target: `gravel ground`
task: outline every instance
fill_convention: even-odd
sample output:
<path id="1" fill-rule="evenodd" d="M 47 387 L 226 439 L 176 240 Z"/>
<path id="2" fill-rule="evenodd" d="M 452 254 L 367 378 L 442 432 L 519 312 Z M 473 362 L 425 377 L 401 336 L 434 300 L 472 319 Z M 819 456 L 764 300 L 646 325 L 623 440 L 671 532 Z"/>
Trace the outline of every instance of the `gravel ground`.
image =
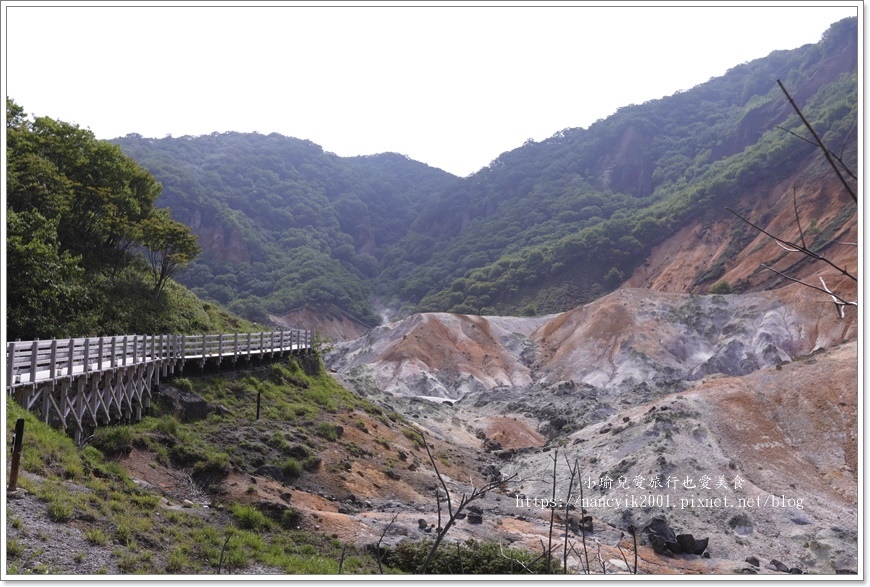
<path id="1" fill-rule="evenodd" d="M 63 575 L 80 577 L 84 575 L 122 574 L 118 565 L 118 558 L 113 552 L 124 547 L 116 542 L 102 546 L 92 544 L 85 539 L 83 527 L 87 527 L 82 521 L 75 519 L 65 523 L 57 523 L 50 520 L 48 514 L 48 504 L 39 500 L 36 495 L 20 488 L 13 493 L 7 493 L 6 524 L 7 549 L 6 562 L 6 577 L 14 577 L 18 575 L 35 574 Z M 269 568 L 256 563 L 232 574 L 253 576 L 282 573 L 281 569 Z M 42 481 L 40 477 L 22 471 L 21 478 Z M 68 484 L 72 490 L 89 491 L 86 487 Z M 163 568 L 164 562 L 158 560 L 153 564 L 156 569 Z M 15 556 L 9 556 L 9 550 L 19 549 Z"/>
<path id="2" fill-rule="evenodd" d="M 69 523 L 54 523 L 48 517 L 48 505 L 20 487 L 15 493 L 7 493 L 7 518 L 6 525 L 7 547 L 6 572 L 16 574 L 52 574 L 73 575 L 116 574 L 120 571 L 112 553 L 113 547 L 93 545 L 85 540 L 83 532 L 73 521 Z M 22 553 L 13 559 L 8 553 L 13 539 L 21 546 Z"/>

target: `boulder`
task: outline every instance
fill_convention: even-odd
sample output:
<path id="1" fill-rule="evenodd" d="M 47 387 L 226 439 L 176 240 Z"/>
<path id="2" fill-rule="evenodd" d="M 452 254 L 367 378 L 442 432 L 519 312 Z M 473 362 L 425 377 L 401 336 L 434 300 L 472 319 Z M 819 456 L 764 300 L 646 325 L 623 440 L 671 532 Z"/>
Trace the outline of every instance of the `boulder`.
<path id="1" fill-rule="evenodd" d="M 179 419 L 183 421 L 192 421 L 205 419 L 214 409 L 208 404 L 204 398 L 193 392 L 179 389 L 170 385 L 161 383 L 157 385 L 156 393 L 168 406 Z"/>
<path id="2" fill-rule="evenodd" d="M 790 569 L 785 564 L 780 561 L 776 559 L 772 559 L 766 566 L 767 569 L 779 572 L 789 573 Z"/>
<path id="3" fill-rule="evenodd" d="M 274 465 L 262 465 L 255 470 L 254 473 L 259 476 L 265 477 L 269 477 L 279 482 L 283 482 L 284 478 L 283 472 L 281 468 Z"/>

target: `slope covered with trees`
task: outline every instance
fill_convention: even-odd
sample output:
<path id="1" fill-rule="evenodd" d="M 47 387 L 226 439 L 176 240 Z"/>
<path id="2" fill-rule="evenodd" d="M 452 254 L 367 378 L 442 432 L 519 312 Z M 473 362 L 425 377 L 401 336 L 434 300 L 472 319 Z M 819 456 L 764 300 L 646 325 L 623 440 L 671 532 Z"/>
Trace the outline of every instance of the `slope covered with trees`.
<path id="1" fill-rule="evenodd" d="M 151 139 L 132 134 L 116 141 L 125 152 L 151 170 L 165 187 L 161 202 L 170 207 L 175 218 L 190 225 L 199 236 L 205 252 L 185 273 L 184 282 L 197 294 L 227 304 L 233 310 L 255 320 L 265 320 L 268 313 L 280 314 L 305 305 L 341 308 L 370 326 L 379 322 L 371 307 L 372 283 L 379 273 L 378 260 L 382 250 L 403 238 L 425 199 L 459 182 L 458 178 L 395 154 L 343 159 L 308 141 L 271 134 L 216 133 L 209 136 Z"/>
<path id="2" fill-rule="evenodd" d="M 171 280 L 199 252 L 199 246 L 190 229 L 153 205 L 162 188 L 152 175 L 110 143 L 96 140 L 90 131 L 45 116 L 30 120 L 22 108 L 7 97 L 6 108 L 7 150 L 7 305 L 5 310 L 9 340 L 128 333 L 198 332 L 242 328 L 242 322 L 199 300 Z"/>
<path id="3" fill-rule="evenodd" d="M 801 134 L 802 127 L 775 82 L 782 79 L 828 144 L 841 146 L 844 157 L 855 161 L 857 150 L 857 20 L 849 18 L 830 27 L 820 42 L 736 66 L 724 75 L 673 96 L 623 108 L 586 129 L 570 128 L 503 154 L 474 175 L 462 180 L 395 154 L 342 159 L 309 142 L 275 135 L 229 133 L 155 140 L 133 135 L 116 140 L 124 151 L 147 168 L 165 185 L 161 203 L 197 233 L 206 251 L 182 279 L 200 295 L 223 303 L 255 320 L 303 306 L 337 307 L 368 324 L 377 323 L 376 304 L 406 313 L 418 310 L 443 310 L 464 313 L 534 314 L 564 310 L 589 301 L 619 286 L 657 245 L 692 221 L 729 218 L 726 207 L 740 207 L 743 196 L 763 191 L 804 169 L 819 155 L 813 146 L 789 133 Z M 729 258 L 748 244 L 750 231 L 735 218 L 728 251 L 693 278 L 697 284 L 712 286 Z"/>

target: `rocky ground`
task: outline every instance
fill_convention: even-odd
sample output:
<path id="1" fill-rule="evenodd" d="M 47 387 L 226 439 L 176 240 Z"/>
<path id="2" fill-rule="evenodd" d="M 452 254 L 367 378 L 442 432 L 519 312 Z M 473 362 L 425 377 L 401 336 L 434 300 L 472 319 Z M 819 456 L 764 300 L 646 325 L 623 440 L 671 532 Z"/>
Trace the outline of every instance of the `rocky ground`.
<path id="1" fill-rule="evenodd" d="M 697 296 L 624 289 L 566 314 L 532 319 L 471 317 L 438 314 L 420 315 L 375 330 L 359 340 L 338 346 L 327 359 L 348 387 L 376 397 L 412 417 L 432 435 L 495 457 L 499 474 L 511 478 L 499 503 L 487 503 L 503 527 L 508 516 L 512 535 L 530 546 L 548 534 L 549 508 L 527 507 L 525 499 L 553 498 L 553 465 L 556 458 L 556 496 L 566 502 L 578 498 L 581 478 L 587 498 L 609 498 L 586 509 L 593 518 L 595 547 L 613 548 L 632 526 L 643 529 L 655 516 L 664 518 L 675 531 L 709 539 L 706 557 L 651 553 L 646 535 L 640 551 L 648 572 L 744 573 L 792 571 L 826 574 L 857 570 L 857 353 L 854 316 L 839 321 L 833 308 L 794 288 L 772 292 L 735 296 Z M 569 493 L 570 467 L 576 462 L 578 474 Z M 744 562 L 756 557 L 761 567 Z M 649 488 L 655 477 L 662 487 Z M 531 527 L 516 528 L 516 519 Z"/>
<path id="2" fill-rule="evenodd" d="M 229 525 L 229 503 L 290 504 L 301 512 L 300 528 L 359 546 L 431 539 L 448 518 L 445 485 L 453 505 L 490 483 L 502 482 L 467 506 L 448 533 L 448 541 L 489 540 L 538 552 L 550 545 L 573 573 L 632 572 L 636 551 L 638 572 L 649 574 L 776 574 L 799 572 L 824 575 L 858 571 L 857 343 L 854 315 L 841 322 L 830 309 L 798 291 L 737 296 L 696 296 L 622 290 L 570 313 L 538 318 L 487 318 L 438 314 L 419 315 L 377 329 L 352 343 L 338 344 L 326 358 L 335 378 L 383 409 L 381 416 L 361 410 L 330 415 L 343 431 L 338 441 L 319 444 L 320 468 L 291 482 L 274 479 L 266 468 L 234 468 L 215 493 L 205 494 L 183 472 L 162 465 L 154 454 L 137 446 L 119 461 L 142 487 L 161 495 L 161 511 L 186 508 L 219 527 Z M 58 525 L 47 520 L 44 503 L 23 491 L 7 500 L 7 537 L 24 546 L 27 569 L 73 575 L 122 572 L 112 546 L 92 546 L 82 539 L 86 519 Z M 226 443 L 242 443 L 264 432 L 248 421 L 229 415 L 221 432 Z M 281 570 L 252 565 L 245 574 L 274 574 Z M 426 436 L 432 460 L 416 433 Z M 541 504 L 555 499 L 557 509 Z"/>

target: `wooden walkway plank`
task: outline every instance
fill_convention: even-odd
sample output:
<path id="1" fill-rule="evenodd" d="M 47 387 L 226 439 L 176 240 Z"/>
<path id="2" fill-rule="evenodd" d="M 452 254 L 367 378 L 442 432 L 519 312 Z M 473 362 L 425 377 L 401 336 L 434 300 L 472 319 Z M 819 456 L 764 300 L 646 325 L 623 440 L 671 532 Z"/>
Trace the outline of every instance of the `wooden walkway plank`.
<path id="1" fill-rule="evenodd" d="M 74 432 L 77 440 L 82 440 L 86 423 L 95 427 L 120 419 L 141 419 L 142 409 L 151 405 L 151 389 L 160 379 L 174 373 L 177 365 L 182 370 L 186 361 L 197 361 L 202 368 L 209 362 L 219 365 L 224 359 L 236 360 L 281 356 L 285 353 L 305 351 L 311 349 L 311 333 L 306 330 L 248 333 L 241 338 L 238 333 L 210 335 L 130 335 L 7 342 L 5 383 L 8 395 L 28 410 L 39 408 L 44 420 Z"/>

